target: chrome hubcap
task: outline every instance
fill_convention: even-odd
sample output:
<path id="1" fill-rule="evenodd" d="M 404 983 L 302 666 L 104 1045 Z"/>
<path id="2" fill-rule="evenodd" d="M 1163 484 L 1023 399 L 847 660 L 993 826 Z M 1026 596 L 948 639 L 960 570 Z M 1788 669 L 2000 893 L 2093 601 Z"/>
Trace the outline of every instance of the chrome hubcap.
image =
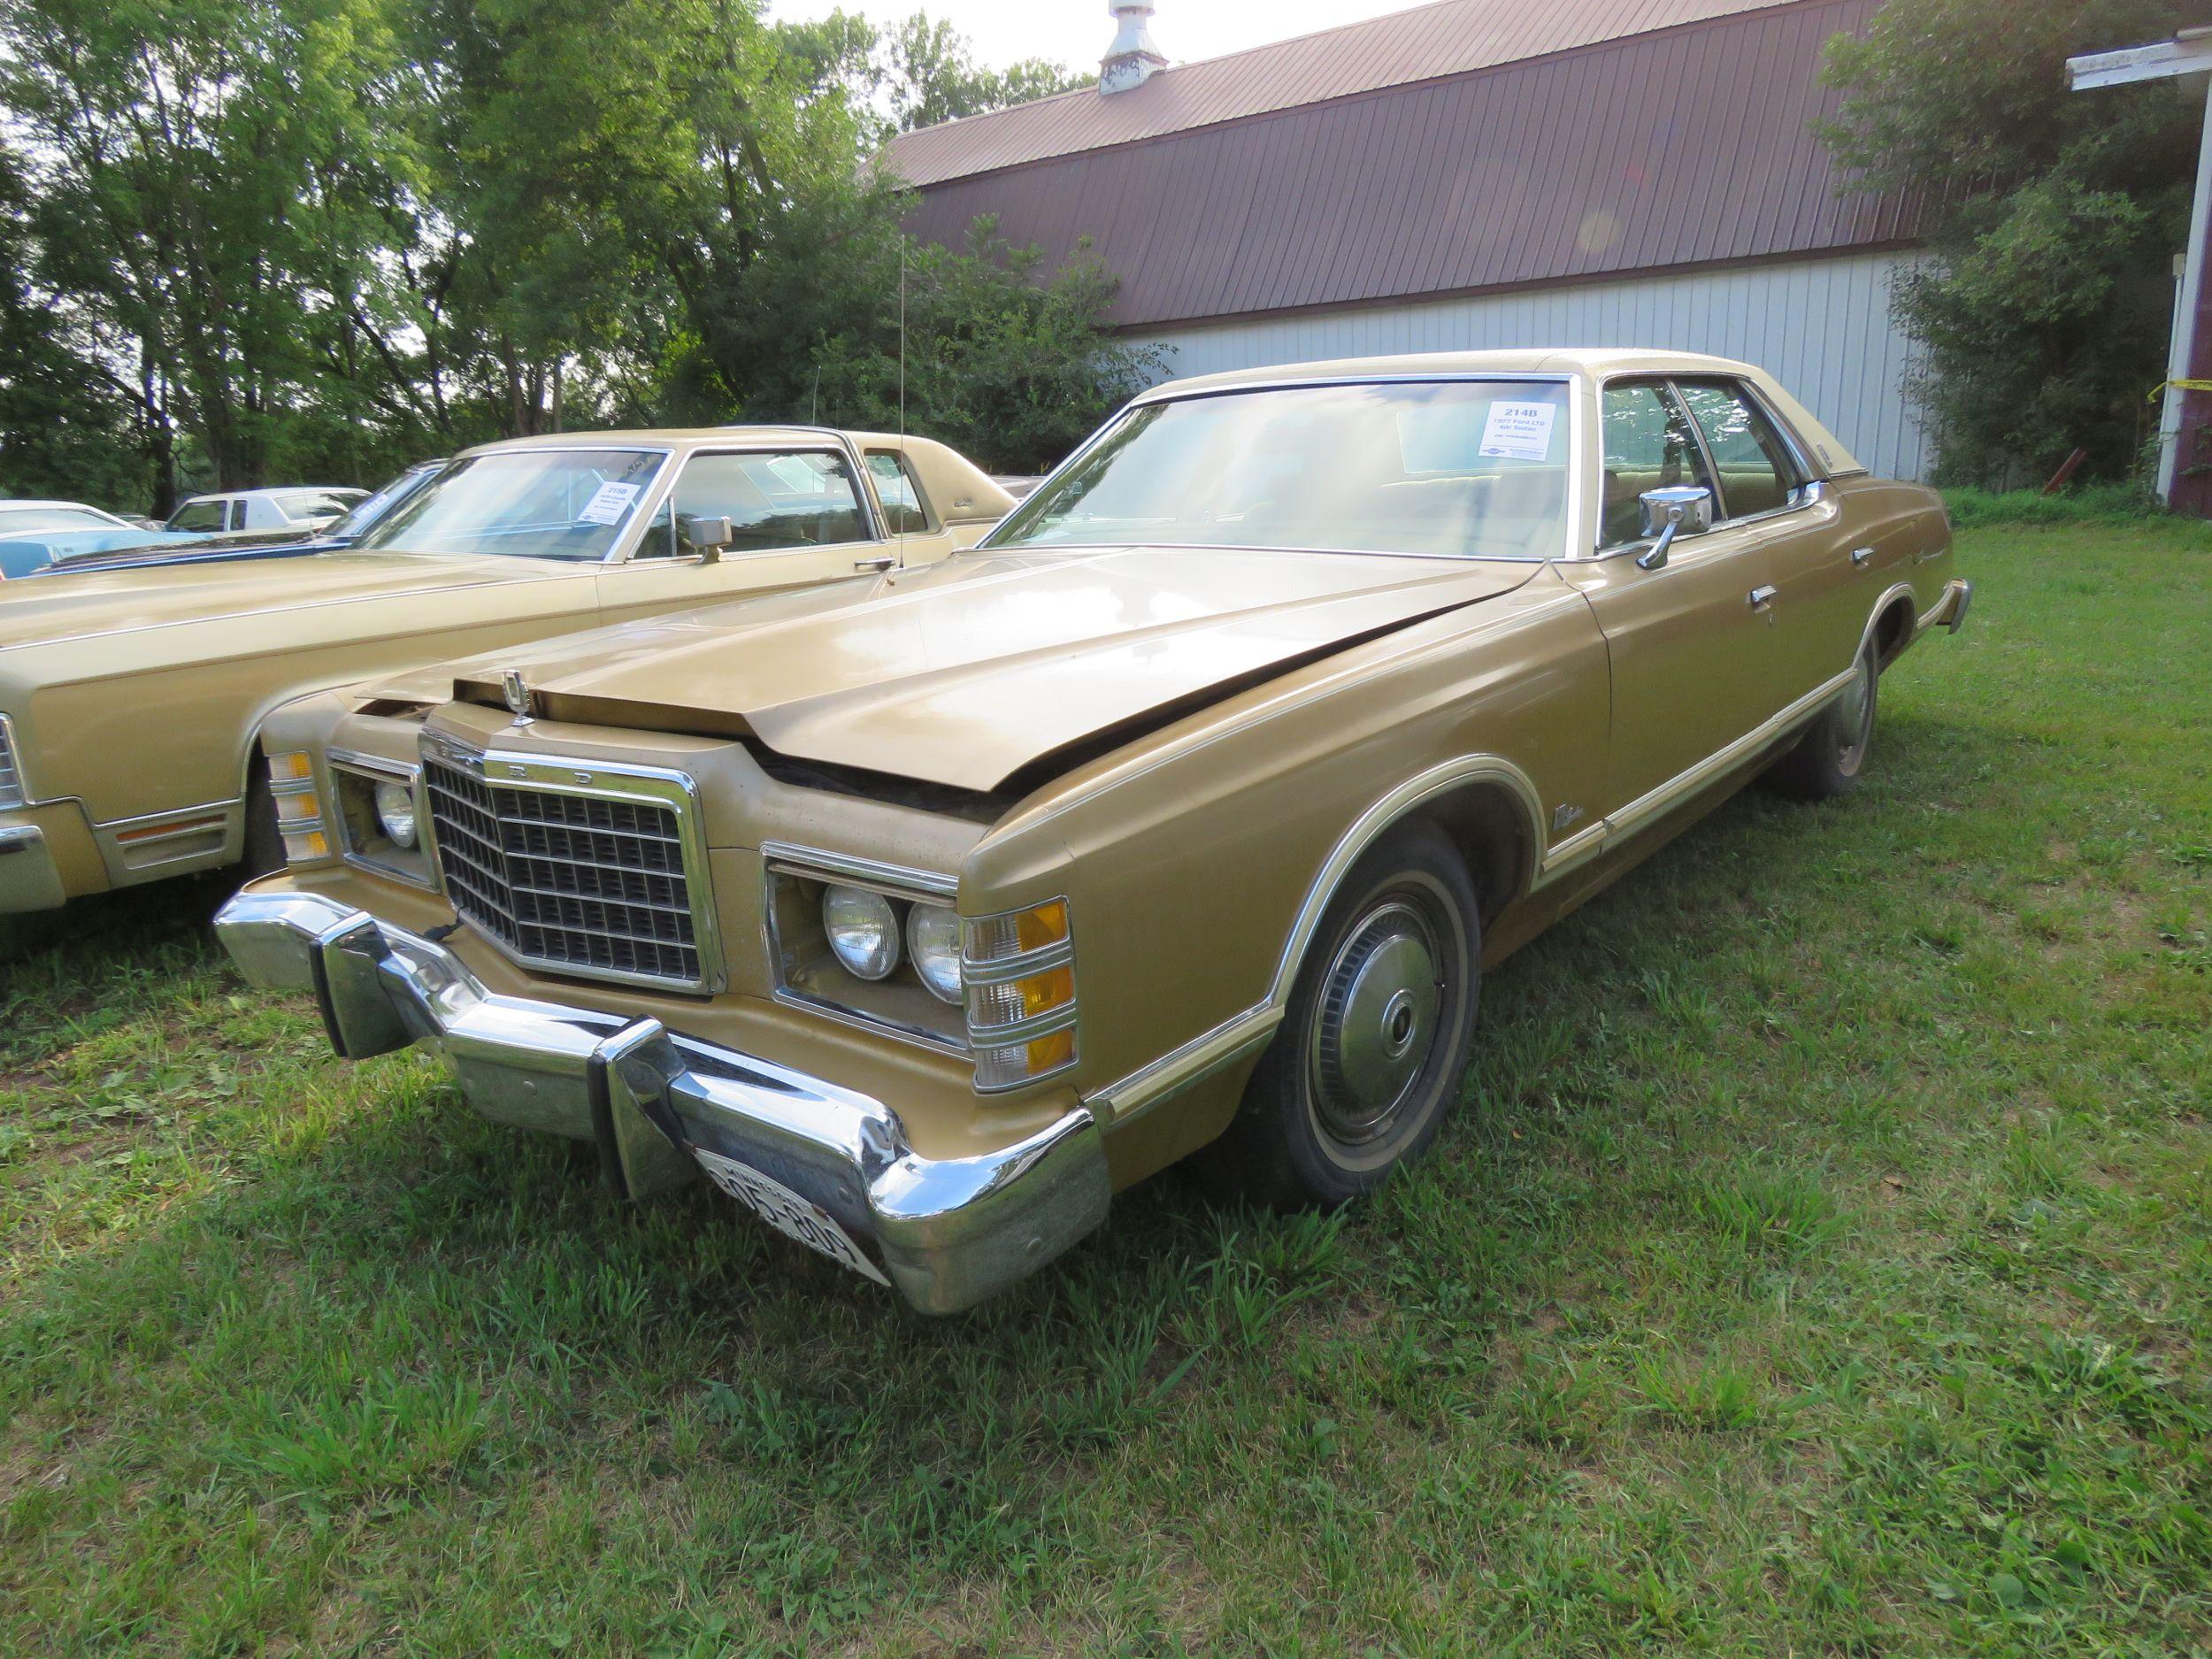
<path id="1" fill-rule="evenodd" d="M 1340 1142 L 1354 1145 L 1382 1135 L 1418 1082 L 1436 1042 L 1442 997 L 1433 926 L 1415 903 L 1395 897 L 1380 903 L 1354 927 L 1329 966 L 1312 1041 L 1311 1067 L 1314 1099 L 1322 1128 Z"/>

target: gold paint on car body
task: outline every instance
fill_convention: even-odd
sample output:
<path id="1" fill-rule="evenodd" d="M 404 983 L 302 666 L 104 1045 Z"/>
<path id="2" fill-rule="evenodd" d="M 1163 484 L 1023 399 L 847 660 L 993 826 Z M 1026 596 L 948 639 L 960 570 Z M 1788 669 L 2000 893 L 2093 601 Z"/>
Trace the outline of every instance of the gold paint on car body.
<path id="1" fill-rule="evenodd" d="M 267 561 L 227 561 L 44 576 L 8 585 L 0 596 L 0 711 L 8 715 L 30 806 L 0 810 L 0 836 L 14 826 L 38 830 L 33 848 L 0 859 L 0 911 L 47 907 L 53 900 L 231 863 L 242 854 L 248 772 L 262 723 L 273 707 L 320 689 L 488 648 L 506 649 L 615 618 L 677 610 L 740 592 L 835 582 L 866 588 L 855 560 L 880 554 L 916 567 L 971 545 L 1012 504 L 1012 498 L 955 451 L 924 437 L 755 426 L 564 434 L 481 446 L 465 454 L 626 448 L 666 450 L 670 457 L 608 563 L 352 549 Z M 706 561 L 625 557 L 694 453 L 766 447 L 846 450 L 864 477 L 866 455 L 897 452 L 917 477 L 931 516 L 927 531 Z"/>
<path id="2" fill-rule="evenodd" d="M 703 816 L 727 979 L 711 997 L 669 995 L 526 972 L 465 924 L 449 942 L 489 988 L 634 1017 L 875 1094 L 933 1156 L 1008 1147 L 1081 1102 L 1101 1122 L 1114 1187 L 1141 1179 L 1219 1133 L 1283 1010 L 1315 917 L 1362 848 L 1410 813 L 1433 817 L 1466 849 L 1484 904 L 1484 959 L 1493 964 L 1621 875 L 1769 762 L 1838 694 L 1865 645 L 1889 659 L 1964 607 L 1940 499 L 1928 489 L 1869 478 L 1829 433 L 1756 368 L 1690 353 L 1461 353 L 1255 371 L 1160 388 L 1158 397 L 1252 384 L 1527 373 L 1569 376 L 1576 405 L 1575 505 L 1558 557 L 1525 561 L 1210 549 L 985 549 L 861 588 L 780 595 L 549 643 L 524 658 L 539 718 L 517 726 L 487 676 L 491 658 L 438 672 L 465 695 L 430 712 L 426 726 L 484 749 L 677 770 L 691 780 Z M 1027 1090 L 979 1094 L 960 1057 L 778 1002 L 763 906 L 765 843 L 944 873 L 968 918 L 1067 901 L 1081 1027 L 1075 1066 Z M 1611 379 L 1672 374 L 1740 377 L 1794 430 L 1818 487 L 1800 507 L 1678 541 L 1672 568 L 1648 572 L 1595 546 L 1598 396 Z M 411 759 L 425 724 L 380 717 L 361 692 L 315 697 L 271 717 L 272 744 Z M 451 919 L 438 900 L 334 861 L 258 882 L 250 892 L 315 891 L 416 932 Z M 787 759 L 848 771 L 839 778 L 777 776 Z M 899 781 L 936 786 L 969 810 L 948 810 Z M 1779 590 L 1770 617 L 1747 601 L 1765 585 Z"/>

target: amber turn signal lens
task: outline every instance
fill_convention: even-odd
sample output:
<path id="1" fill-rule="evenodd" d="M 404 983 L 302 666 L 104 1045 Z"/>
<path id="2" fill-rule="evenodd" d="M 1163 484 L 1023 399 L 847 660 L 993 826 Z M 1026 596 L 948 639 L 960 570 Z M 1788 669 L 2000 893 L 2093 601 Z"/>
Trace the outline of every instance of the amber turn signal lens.
<path id="1" fill-rule="evenodd" d="M 1071 1027 L 1033 1040 L 1025 1045 L 1027 1069 L 1031 1076 L 1041 1076 L 1071 1063 L 1076 1056 L 1076 1034 Z"/>
<path id="2" fill-rule="evenodd" d="M 1070 934 L 1068 908 L 1064 900 L 1056 900 L 1024 910 L 974 918 L 967 923 L 966 959 L 979 964 L 1033 952 L 1066 941 Z"/>
<path id="3" fill-rule="evenodd" d="M 1068 1006 L 1075 1000 L 1072 968 L 1064 964 L 1018 980 L 969 986 L 967 1016 L 972 1029 L 981 1031 L 1013 1024 Z"/>
<path id="4" fill-rule="evenodd" d="M 976 1073 L 978 1087 L 987 1092 L 1018 1087 L 1068 1067 L 1077 1058 L 1076 1033 L 1070 1027 L 1020 1043 L 979 1048 L 976 1052 Z"/>
<path id="5" fill-rule="evenodd" d="M 308 751 L 288 751 L 270 754 L 267 759 L 270 779 L 273 783 L 303 781 L 312 777 L 312 757 Z"/>

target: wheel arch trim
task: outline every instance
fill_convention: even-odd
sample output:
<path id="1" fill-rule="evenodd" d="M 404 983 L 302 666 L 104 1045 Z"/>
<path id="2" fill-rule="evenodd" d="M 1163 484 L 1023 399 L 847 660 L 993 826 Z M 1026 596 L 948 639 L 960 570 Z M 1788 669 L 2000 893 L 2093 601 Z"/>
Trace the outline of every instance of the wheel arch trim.
<path id="1" fill-rule="evenodd" d="M 1912 641 L 1917 632 L 1918 605 L 1916 591 L 1909 583 L 1898 582 L 1885 590 L 1872 605 L 1852 660 L 1855 664 L 1878 636 L 1885 619 L 1901 601 L 1906 608 L 1907 618 L 1902 641 L 1887 660 L 1893 661 Z"/>
<path id="2" fill-rule="evenodd" d="M 1117 1125 L 1256 1051 L 1284 1019 L 1299 970 L 1330 902 L 1358 859 L 1388 831 L 1441 798 L 1479 785 L 1502 786 L 1526 817 L 1527 854 L 1517 873 L 1513 898 L 1528 892 L 1545 849 L 1540 795 L 1525 771 L 1495 754 L 1477 754 L 1448 760 L 1406 780 L 1370 804 L 1333 843 L 1309 885 L 1282 947 L 1269 990 L 1263 999 L 1148 1064 L 1085 1096 L 1110 1124 Z"/>

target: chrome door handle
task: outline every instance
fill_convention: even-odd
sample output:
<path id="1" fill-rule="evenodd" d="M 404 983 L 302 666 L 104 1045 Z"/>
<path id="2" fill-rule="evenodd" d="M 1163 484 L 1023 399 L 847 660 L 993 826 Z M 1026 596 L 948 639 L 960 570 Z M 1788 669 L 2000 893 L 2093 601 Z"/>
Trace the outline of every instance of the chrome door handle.
<path id="1" fill-rule="evenodd" d="M 1778 596 L 1778 589 L 1772 585 L 1763 585 L 1751 589 L 1747 596 L 1747 603 L 1754 609 L 1762 608 L 1769 604 Z"/>
<path id="2" fill-rule="evenodd" d="M 1870 565 L 1874 555 L 1875 549 L 1870 546 L 1852 549 L 1850 555 L 1851 563 L 1855 568 L 1863 569 Z"/>
<path id="3" fill-rule="evenodd" d="M 894 568 L 899 564 L 895 555 L 884 555 L 858 559 L 854 562 L 854 569 L 857 572 L 885 572 Z"/>

